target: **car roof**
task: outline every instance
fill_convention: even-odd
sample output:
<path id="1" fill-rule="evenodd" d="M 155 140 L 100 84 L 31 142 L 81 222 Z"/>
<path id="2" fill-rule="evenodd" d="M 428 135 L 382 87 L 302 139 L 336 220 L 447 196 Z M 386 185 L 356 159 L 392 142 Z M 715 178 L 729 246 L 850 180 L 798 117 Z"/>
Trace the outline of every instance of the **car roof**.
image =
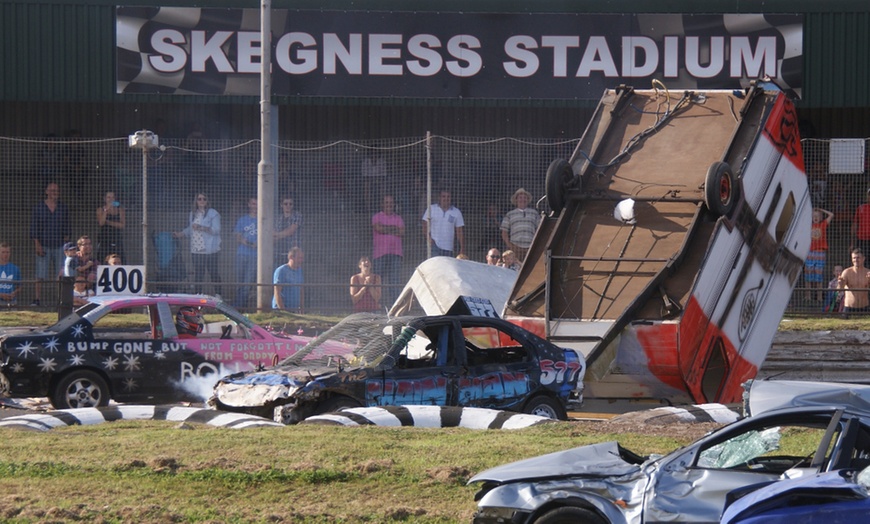
<path id="1" fill-rule="evenodd" d="M 199 306 L 215 306 L 222 301 L 213 296 L 197 294 L 184 294 L 177 293 L 173 294 L 155 294 L 133 295 L 100 295 L 89 298 L 89 302 L 97 304 L 112 306 L 118 304 L 131 307 L 164 302 L 173 304 Z"/>
<path id="2" fill-rule="evenodd" d="M 771 411 L 804 406 L 841 406 L 855 412 L 870 416 L 870 385 L 840 383 L 782 380 L 754 380 L 748 386 L 748 414 L 757 415 Z"/>

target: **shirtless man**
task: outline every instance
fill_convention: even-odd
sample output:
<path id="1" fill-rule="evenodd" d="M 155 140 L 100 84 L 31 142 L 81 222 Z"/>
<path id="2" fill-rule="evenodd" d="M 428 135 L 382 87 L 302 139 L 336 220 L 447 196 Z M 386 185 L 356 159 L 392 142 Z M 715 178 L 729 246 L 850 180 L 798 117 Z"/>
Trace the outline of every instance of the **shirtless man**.
<path id="1" fill-rule="evenodd" d="M 864 267 L 865 259 L 863 252 L 859 249 L 853 249 L 851 253 L 852 266 L 844 270 L 841 274 L 838 280 L 840 289 L 846 289 L 844 305 L 844 313 L 854 312 L 867 311 L 870 304 L 870 299 L 868 299 L 868 288 L 870 288 L 870 272 Z"/>

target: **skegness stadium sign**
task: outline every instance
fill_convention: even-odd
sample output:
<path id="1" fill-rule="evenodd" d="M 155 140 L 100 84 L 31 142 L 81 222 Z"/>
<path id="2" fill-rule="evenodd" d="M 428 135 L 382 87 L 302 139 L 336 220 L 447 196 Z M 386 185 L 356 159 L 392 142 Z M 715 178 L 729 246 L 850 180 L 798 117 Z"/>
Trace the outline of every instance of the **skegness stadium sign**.
<path id="1" fill-rule="evenodd" d="M 720 15 L 640 14 L 612 15 L 310 11 L 274 10 L 272 14 L 272 94 L 279 96 L 555 99 L 597 99 L 605 88 L 624 83 L 645 88 L 658 79 L 672 89 L 739 88 L 764 76 L 799 95 L 802 75 L 802 16 L 749 14 Z M 258 9 L 226 9 L 117 7 L 117 93 L 189 94 L 258 96 L 262 50 Z"/>

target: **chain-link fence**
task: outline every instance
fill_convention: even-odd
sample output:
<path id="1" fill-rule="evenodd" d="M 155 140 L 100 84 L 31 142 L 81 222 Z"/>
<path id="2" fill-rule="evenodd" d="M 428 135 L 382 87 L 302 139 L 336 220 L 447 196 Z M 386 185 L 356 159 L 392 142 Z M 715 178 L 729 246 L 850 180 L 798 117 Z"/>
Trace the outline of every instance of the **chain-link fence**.
<path id="1" fill-rule="evenodd" d="M 842 313 L 845 294 L 834 290 L 837 286 L 836 279 L 843 269 L 852 265 L 851 249 L 860 248 L 864 254 L 870 254 L 870 206 L 863 208 L 859 207 L 870 202 L 870 159 L 866 154 L 869 139 L 818 140 L 808 139 L 802 142 L 806 169 L 816 217 L 821 225 L 814 226 L 812 251 L 804 269 L 804 273 L 793 294 L 788 313 L 814 315 Z M 867 291 L 860 291 L 855 297 L 866 306 Z M 867 288 L 866 277 L 857 288 Z"/>
<path id="2" fill-rule="evenodd" d="M 128 137 L 92 140 L 72 136 L 64 139 L 0 138 L 0 172 L 7 202 L 0 209 L 3 225 L 0 240 L 12 246 L 11 262 L 20 266 L 23 284 L 17 302 L 24 306 L 37 297 L 35 248 L 31 236 L 33 209 L 46 198 L 46 185 L 55 181 L 70 213 L 70 238 L 91 237 L 96 259 L 117 251 L 125 264 L 140 264 L 147 247 L 149 290 L 218 293 L 244 310 L 255 307 L 254 279 L 240 267 L 237 225 L 249 212 L 249 200 L 256 197 L 260 143 L 196 138 L 160 140 L 162 148 L 148 152 L 144 164 L 141 150 L 129 148 Z M 296 213 L 297 232 L 290 239 L 274 240 L 276 267 L 285 262 L 288 246 L 299 246 L 304 252 L 301 311 L 343 314 L 354 309 L 348 287 L 362 256 L 372 256 L 372 216 L 382 209 L 382 195 L 391 195 L 405 227 L 399 273 L 384 281 L 381 306 L 388 306 L 419 263 L 428 255 L 421 221 L 430 188 L 435 203 L 442 189 L 450 190 L 453 204 L 461 210 L 464 220 L 465 255 L 482 263 L 489 248 L 505 249 L 498 227 L 515 191 L 522 187 L 533 195 L 532 208 L 543 195 L 546 168 L 554 158 L 568 158 L 577 141 L 422 137 L 351 142 L 279 141 L 275 146 L 276 213 Z M 836 293 L 827 290 L 836 266 L 849 267 L 852 246 L 870 248 L 870 215 L 866 232 L 851 230 L 858 205 L 868 202 L 870 183 L 865 141 L 804 140 L 804 152 L 814 205 L 830 213 L 826 260 L 811 262 L 794 295 L 788 312 L 796 314 L 837 313 Z M 188 230 L 184 236 L 172 235 L 188 228 L 198 194 L 207 197 L 207 205 L 220 214 L 219 250 L 215 256 L 217 277 L 200 268 L 191 252 L 203 249 L 203 239 Z M 57 304 L 56 285 L 44 285 L 39 298 L 43 306 Z M 143 179 L 148 176 L 148 228 L 143 227 Z M 120 212 L 124 212 L 123 228 L 101 225 L 106 217 L 117 226 Z M 52 280 L 59 268 L 48 267 L 47 276 Z"/>
<path id="3" fill-rule="evenodd" d="M 145 163 L 141 149 L 130 149 L 128 137 L 98 141 L 75 137 L 62 139 L 0 138 L 0 168 L 8 204 L 2 207 L 3 229 L 0 240 L 12 245 L 12 261 L 21 268 L 23 285 L 17 301 L 24 306 L 36 298 L 36 260 L 31 233 L 32 212 L 46 197 L 47 184 L 57 182 L 61 200 L 70 211 L 70 238 L 91 237 L 97 259 L 116 251 L 125 264 L 142 264 L 143 251 L 148 251 L 148 290 L 217 293 L 245 310 L 256 306 L 252 273 L 239 266 L 251 261 L 238 258 L 239 244 L 235 231 L 249 211 L 249 199 L 256 198 L 260 141 L 243 142 L 197 138 L 160 140 L 161 148 L 149 151 Z M 348 286 L 362 256 L 372 256 L 372 216 L 381 210 L 383 194 L 394 197 L 396 214 L 404 221 L 403 254 L 397 275 L 385 282 L 380 306 L 388 306 L 428 251 L 421 223 L 430 189 L 436 203 L 441 189 L 447 189 L 464 219 L 464 252 L 470 259 L 482 261 L 489 247 L 503 248 L 498 226 L 504 213 L 513 207 L 509 199 L 518 188 L 526 188 L 537 200 L 542 197 L 545 170 L 552 159 L 569 155 L 577 141 L 573 141 L 423 137 L 350 142 L 281 141 L 275 145 L 275 213 L 282 214 L 284 202 L 293 202 L 287 210 L 297 214 L 298 229 L 290 240 L 274 240 L 275 266 L 287 262 L 287 248 L 298 245 L 304 253 L 301 311 L 343 313 L 353 310 Z M 197 271 L 198 259 L 190 254 L 203 248 L 203 239 L 187 229 L 199 195 L 207 197 L 207 205 L 220 214 L 219 252 L 215 257 L 219 282 L 207 270 Z M 43 307 L 57 302 L 55 286 L 44 285 L 39 298 Z M 143 244 L 143 178 L 147 178 L 147 244 Z M 123 229 L 116 227 L 121 211 L 124 215 Z M 49 279 L 58 273 L 57 267 L 48 267 Z M 106 215 L 116 225 L 101 225 Z"/>

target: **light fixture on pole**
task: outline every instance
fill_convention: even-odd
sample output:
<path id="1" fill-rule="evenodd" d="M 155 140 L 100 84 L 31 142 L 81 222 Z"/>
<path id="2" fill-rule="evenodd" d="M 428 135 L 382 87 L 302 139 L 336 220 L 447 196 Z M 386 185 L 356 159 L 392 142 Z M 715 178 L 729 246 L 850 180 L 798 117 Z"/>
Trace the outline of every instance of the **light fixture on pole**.
<path id="1" fill-rule="evenodd" d="M 159 148 L 159 139 L 157 135 L 150 131 L 146 130 L 141 130 L 129 135 L 129 147 L 132 149 L 142 149 L 142 262 L 145 269 L 145 281 L 147 284 L 148 276 L 148 202 L 147 163 L 148 151 Z"/>

